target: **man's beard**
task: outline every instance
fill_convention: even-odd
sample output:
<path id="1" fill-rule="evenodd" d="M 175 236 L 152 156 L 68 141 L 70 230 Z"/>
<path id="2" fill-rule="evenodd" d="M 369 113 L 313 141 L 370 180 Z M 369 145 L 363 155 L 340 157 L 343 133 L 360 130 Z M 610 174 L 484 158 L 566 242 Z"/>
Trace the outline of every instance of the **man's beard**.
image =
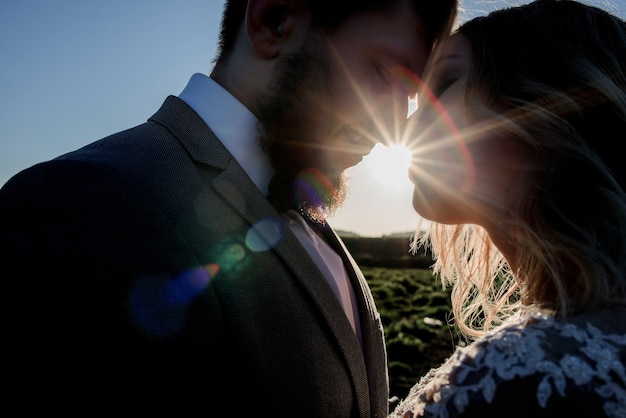
<path id="1" fill-rule="evenodd" d="M 270 94 L 260 99 L 258 132 L 261 145 L 271 160 L 275 173 L 269 184 L 269 199 L 278 211 L 295 210 L 317 222 L 323 222 L 326 216 L 332 215 L 343 203 L 347 194 L 347 178 L 344 172 L 332 167 L 329 163 L 329 149 L 325 143 L 320 141 L 321 124 L 332 121 L 332 114 L 325 113 L 324 104 L 315 100 L 314 97 L 326 97 L 328 70 L 326 54 L 319 52 L 320 48 L 308 47 L 284 57 L 281 61 Z M 314 41 L 308 44 L 320 45 Z"/>

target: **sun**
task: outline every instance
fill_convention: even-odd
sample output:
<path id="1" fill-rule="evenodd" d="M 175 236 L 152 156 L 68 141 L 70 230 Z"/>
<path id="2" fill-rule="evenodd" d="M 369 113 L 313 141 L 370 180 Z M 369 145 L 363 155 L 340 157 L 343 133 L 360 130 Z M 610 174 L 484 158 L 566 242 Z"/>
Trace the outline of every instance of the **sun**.
<path id="1" fill-rule="evenodd" d="M 367 170 L 372 180 L 377 181 L 382 187 L 397 189 L 406 188 L 407 185 L 412 186 L 408 177 L 408 171 L 411 161 L 412 155 L 408 148 L 402 144 L 398 144 L 387 146 L 381 144 L 377 144 L 363 161 L 367 166 Z"/>

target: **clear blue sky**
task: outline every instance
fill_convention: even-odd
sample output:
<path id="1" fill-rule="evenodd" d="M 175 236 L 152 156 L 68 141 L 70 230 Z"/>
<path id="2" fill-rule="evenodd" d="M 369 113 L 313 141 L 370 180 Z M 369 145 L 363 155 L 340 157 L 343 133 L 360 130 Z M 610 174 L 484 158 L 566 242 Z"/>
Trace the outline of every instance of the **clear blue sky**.
<path id="1" fill-rule="evenodd" d="M 21 169 L 72 150 L 112 133 L 142 123 L 157 110 L 166 96 L 179 94 L 194 72 L 208 73 L 212 67 L 223 2 L 218 0 L 1 0 L 0 8 L 0 186 Z M 376 184 L 367 174 L 369 161 L 365 161 L 351 170 L 352 189 L 346 206 L 330 221 L 335 228 L 352 231 L 365 236 L 372 236 L 412 230 L 418 219 L 411 207 L 411 187 L 403 184 L 401 193 Z M 472 16 L 505 4 L 505 0 L 487 1 L 462 0 L 467 16 Z M 608 4 L 607 8 L 622 15 L 626 7 L 626 0 L 600 1 L 595 3 Z"/>

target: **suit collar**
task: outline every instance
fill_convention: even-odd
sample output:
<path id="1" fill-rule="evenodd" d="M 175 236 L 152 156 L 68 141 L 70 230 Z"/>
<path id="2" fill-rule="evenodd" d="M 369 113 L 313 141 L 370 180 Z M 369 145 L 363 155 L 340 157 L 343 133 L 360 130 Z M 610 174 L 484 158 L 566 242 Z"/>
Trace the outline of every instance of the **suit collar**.
<path id="1" fill-rule="evenodd" d="M 192 76 L 187 85 L 179 97 L 189 105 L 205 122 L 220 141 L 233 156 L 264 195 L 268 195 L 268 185 L 273 173 L 270 161 L 261 146 L 257 137 L 258 127 L 258 121 L 251 111 L 213 79 L 203 74 L 197 73 Z"/>
<path id="2" fill-rule="evenodd" d="M 174 96 L 168 96 L 160 109 L 148 120 L 161 124 L 172 132 L 194 161 L 221 169 L 225 169 L 233 157 L 193 109 L 180 99 Z"/>

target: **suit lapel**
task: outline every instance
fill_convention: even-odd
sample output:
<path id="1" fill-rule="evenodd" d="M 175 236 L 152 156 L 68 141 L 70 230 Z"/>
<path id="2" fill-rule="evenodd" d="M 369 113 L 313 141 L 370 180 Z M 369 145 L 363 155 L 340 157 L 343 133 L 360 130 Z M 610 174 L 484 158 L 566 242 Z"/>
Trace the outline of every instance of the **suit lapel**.
<path id="1" fill-rule="evenodd" d="M 327 223 L 320 227 L 323 235 L 331 247 L 341 256 L 355 292 L 358 302 L 364 348 L 364 354 L 367 366 L 371 376 L 378 376 L 371 381 L 369 386 L 372 400 L 378 399 L 375 393 L 383 393 L 380 391 L 388 391 L 388 383 L 387 362 L 379 360 L 387 358 L 383 326 L 372 295 L 366 280 L 357 264 L 341 239 Z M 373 410 L 379 410 L 374 406 Z"/>
<path id="2" fill-rule="evenodd" d="M 234 186 L 250 181 L 235 162 L 236 167 L 229 166 L 214 182 L 214 186 L 225 199 L 234 203 L 243 198 L 246 202 L 257 201 L 254 205 L 234 205 L 241 209 L 240 213 L 253 227 L 256 234 L 273 247 L 275 252 L 289 268 L 315 304 L 317 309 L 325 319 L 340 348 L 352 377 L 357 395 L 360 417 L 370 417 L 370 395 L 367 370 L 369 366 L 364 357 L 353 354 L 362 351 L 361 347 L 339 301 L 320 270 L 285 222 L 255 187 L 242 190 L 238 187 L 234 190 Z M 360 308 L 364 306 L 362 291 L 356 290 Z M 367 323 L 368 334 L 371 334 L 371 325 L 369 319 L 361 322 Z M 354 268 L 348 263 L 346 269 L 354 275 Z M 341 251 L 342 259 L 347 262 Z M 369 311 L 367 318 L 372 315 Z"/>

